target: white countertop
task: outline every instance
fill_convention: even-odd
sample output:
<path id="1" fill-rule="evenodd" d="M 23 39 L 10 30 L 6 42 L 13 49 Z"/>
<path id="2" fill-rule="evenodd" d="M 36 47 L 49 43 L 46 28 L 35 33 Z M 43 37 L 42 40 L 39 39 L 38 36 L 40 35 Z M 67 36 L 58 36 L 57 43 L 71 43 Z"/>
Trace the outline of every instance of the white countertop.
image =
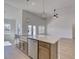
<path id="1" fill-rule="evenodd" d="M 53 44 L 57 42 L 59 39 L 58 37 L 51 37 L 47 36 L 45 37 L 38 37 L 37 40 L 42 41 Z"/>
<path id="2" fill-rule="evenodd" d="M 21 35 L 20 40 L 27 42 L 27 37 L 26 36 L 22 36 Z"/>
<path id="3" fill-rule="evenodd" d="M 40 35 L 37 37 L 33 38 L 33 39 L 45 42 L 53 44 L 55 44 L 58 40 L 63 39 L 70 39 L 72 38 L 67 38 L 59 37 L 55 36 L 57 37 L 53 36 L 50 36 L 46 35 L 48 36 L 44 35 Z"/>

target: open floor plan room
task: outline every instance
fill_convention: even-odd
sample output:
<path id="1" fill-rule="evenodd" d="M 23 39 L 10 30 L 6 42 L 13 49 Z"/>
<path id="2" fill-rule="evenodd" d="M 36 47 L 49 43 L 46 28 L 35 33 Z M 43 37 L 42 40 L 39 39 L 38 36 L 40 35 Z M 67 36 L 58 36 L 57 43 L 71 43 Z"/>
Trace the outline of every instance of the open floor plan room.
<path id="1" fill-rule="evenodd" d="M 75 48 L 75 0 L 4 0 L 4 16 L 5 14 L 4 19 L 4 55 L 5 59 L 75 59 L 75 50 L 74 52 Z"/>

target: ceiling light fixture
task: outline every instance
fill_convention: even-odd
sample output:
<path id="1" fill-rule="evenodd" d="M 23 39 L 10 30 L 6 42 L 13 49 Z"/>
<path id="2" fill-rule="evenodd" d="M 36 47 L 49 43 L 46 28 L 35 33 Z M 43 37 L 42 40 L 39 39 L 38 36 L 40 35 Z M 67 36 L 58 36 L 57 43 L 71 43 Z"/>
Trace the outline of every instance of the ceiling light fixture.
<path id="1" fill-rule="evenodd" d="M 30 0 L 25 0 L 26 3 L 25 6 L 27 5 L 27 9 L 28 9 L 28 5 Z"/>
<path id="2" fill-rule="evenodd" d="M 30 0 L 25 0 L 28 2 Z"/>
<path id="3" fill-rule="evenodd" d="M 47 17 L 47 15 L 45 11 L 45 4 L 44 0 L 42 0 L 42 5 L 43 9 L 42 7 L 43 10 L 42 17 L 45 18 Z"/>
<path id="4" fill-rule="evenodd" d="M 27 5 L 30 5 L 34 6 L 35 4 L 35 2 L 31 2 L 30 0 L 26 0 Z"/>
<path id="5" fill-rule="evenodd" d="M 36 4 L 33 2 L 30 4 L 33 6 Z"/>

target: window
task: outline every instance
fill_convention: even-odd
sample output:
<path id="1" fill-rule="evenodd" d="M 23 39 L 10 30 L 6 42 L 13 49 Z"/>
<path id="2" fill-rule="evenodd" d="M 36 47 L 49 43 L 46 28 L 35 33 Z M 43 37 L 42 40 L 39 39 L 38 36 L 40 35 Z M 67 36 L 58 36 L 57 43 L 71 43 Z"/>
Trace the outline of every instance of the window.
<path id="1" fill-rule="evenodd" d="M 45 32 L 45 27 L 41 25 L 39 27 L 38 25 L 38 29 L 39 35 L 46 33 Z"/>
<path id="2" fill-rule="evenodd" d="M 11 25 L 9 24 L 4 24 L 4 31 L 6 32 L 10 32 L 11 30 Z"/>
<path id="3" fill-rule="evenodd" d="M 36 34 L 36 27 L 37 26 L 33 25 L 33 35 L 35 38 Z"/>
<path id="4" fill-rule="evenodd" d="M 28 36 L 32 36 L 35 37 L 36 35 L 36 25 L 28 25 Z"/>
<path id="5" fill-rule="evenodd" d="M 32 25 L 28 25 L 28 35 L 31 36 L 32 34 Z"/>

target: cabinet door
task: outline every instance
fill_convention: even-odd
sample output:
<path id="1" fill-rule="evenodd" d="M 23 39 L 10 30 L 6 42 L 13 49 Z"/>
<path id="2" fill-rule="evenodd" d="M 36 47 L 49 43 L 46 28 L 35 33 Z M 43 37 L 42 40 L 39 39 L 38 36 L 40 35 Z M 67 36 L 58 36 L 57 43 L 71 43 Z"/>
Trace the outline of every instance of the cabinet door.
<path id="1" fill-rule="evenodd" d="M 50 58 L 49 55 L 50 57 L 49 50 L 49 49 L 41 46 L 39 46 L 39 59 L 49 59 Z"/>

